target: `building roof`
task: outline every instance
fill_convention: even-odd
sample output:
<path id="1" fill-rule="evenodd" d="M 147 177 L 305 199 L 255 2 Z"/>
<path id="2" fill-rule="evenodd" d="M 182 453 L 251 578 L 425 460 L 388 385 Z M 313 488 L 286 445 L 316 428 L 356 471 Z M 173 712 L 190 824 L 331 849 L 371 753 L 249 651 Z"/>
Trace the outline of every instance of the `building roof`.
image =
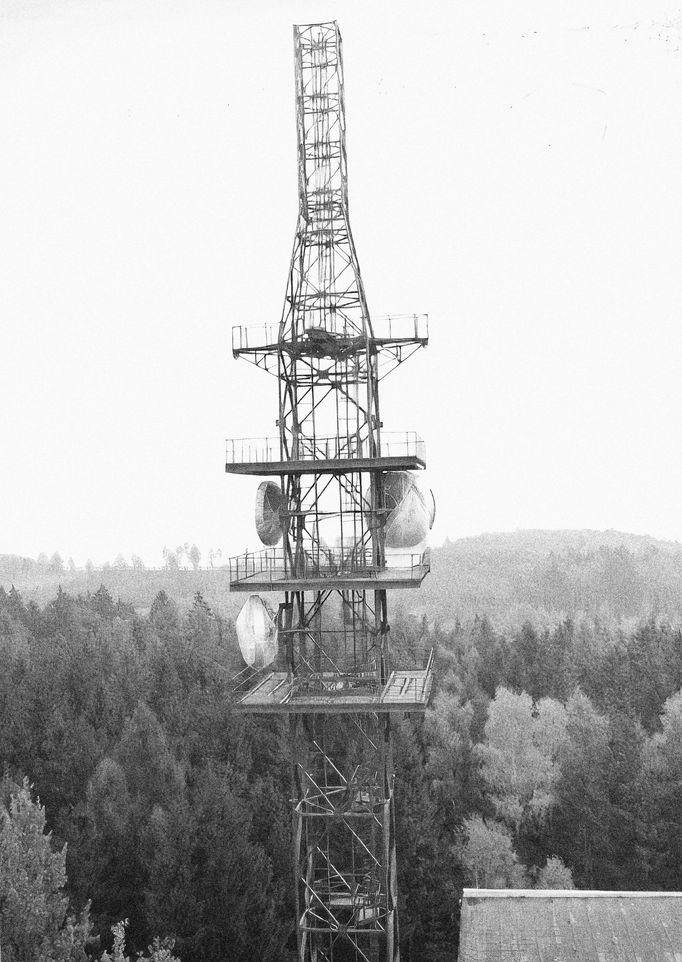
<path id="1" fill-rule="evenodd" d="M 682 893 L 662 892 L 620 892 L 569 890 L 507 890 L 465 889 L 462 898 L 459 962 L 604 962 L 682 962 Z"/>

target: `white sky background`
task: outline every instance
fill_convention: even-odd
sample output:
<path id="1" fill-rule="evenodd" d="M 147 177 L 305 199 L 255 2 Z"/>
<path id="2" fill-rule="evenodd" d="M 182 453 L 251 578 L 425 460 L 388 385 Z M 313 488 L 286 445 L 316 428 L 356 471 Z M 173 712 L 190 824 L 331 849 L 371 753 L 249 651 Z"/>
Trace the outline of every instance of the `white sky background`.
<path id="1" fill-rule="evenodd" d="M 682 15 L 679 7 L 655 0 L 609 2 L 505 0 L 409 3 L 171 0 L 0 0 L 0 394 L 2 433 L 0 552 L 60 552 L 80 563 L 138 552 L 149 564 L 161 563 L 161 548 L 188 541 L 236 552 L 258 544 L 252 520 L 256 481 L 224 475 L 224 437 L 275 435 L 276 381 L 230 354 L 231 325 L 279 321 L 297 212 L 296 154 L 291 23 L 338 19 L 344 41 L 351 220 L 372 313 L 429 312 L 431 345 L 383 383 L 382 412 L 386 430 L 417 430 L 427 442 L 429 476 L 439 504 L 434 542 L 493 529 L 608 527 L 682 540 L 682 327 Z"/>

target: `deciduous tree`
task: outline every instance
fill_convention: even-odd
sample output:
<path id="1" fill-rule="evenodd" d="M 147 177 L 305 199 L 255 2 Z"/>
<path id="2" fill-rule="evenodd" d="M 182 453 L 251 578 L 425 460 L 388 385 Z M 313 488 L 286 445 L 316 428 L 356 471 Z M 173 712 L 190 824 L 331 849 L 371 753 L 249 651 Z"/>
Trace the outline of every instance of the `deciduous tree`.
<path id="1" fill-rule="evenodd" d="M 524 888 L 528 883 L 526 874 L 513 847 L 511 832 L 503 825 L 497 822 L 485 820 L 479 816 L 472 816 L 464 820 L 459 854 L 471 884 L 481 888 Z"/>
<path id="2" fill-rule="evenodd" d="M 486 741 L 476 748 L 482 763 L 482 774 L 498 816 L 518 834 L 523 820 L 543 818 L 554 803 L 554 789 L 559 773 L 557 758 L 562 745 L 566 739 L 566 711 L 560 703 L 550 699 L 542 699 L 536 709 L 530 696 L 524 692 L 518 695 L 501 686 L 489 706 L 485 731 Z"/>
<path id="3" fill-rule="evenodd" d="M 571 871 L 563 862 L 559 857 L 552 856 L 547 859 L 546 863 L 541 869 L 538 875 L 535 887 L 538 889 L 575 889 Z"/>

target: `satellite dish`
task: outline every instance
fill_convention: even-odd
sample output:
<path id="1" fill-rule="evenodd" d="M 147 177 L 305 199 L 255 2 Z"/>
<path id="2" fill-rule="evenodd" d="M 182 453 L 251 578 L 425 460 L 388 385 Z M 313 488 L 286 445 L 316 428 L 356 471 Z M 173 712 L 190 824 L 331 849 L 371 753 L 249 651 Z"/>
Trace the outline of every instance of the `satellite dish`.
<path id="1" fill-rule="evenodd" d="M 275 659 L 277 652 L 277 628 L 275 619 L 267 606 L 259 596 L 254 594 L 249 597 L 238 615 L 235 625 L 241 654 L 247 664 L 256 669 L 267 666 Z"/>
<path id="2" fill-rule="evenodd" d="M 257 489 L 255 511 L 255 522 L 258 535 L 262 543 L 267 546 L 276 546 L 282 538 L 282 521 L 280 512 L 284 505 L 284 496 L 279 485 L 272 481 L 263 481 Z"/>
<path id="3" fill-rule="evenodd" d="M 386 519 L 385 534 L 385 546 L 394 549 L 414 547 L 424 541 L 433 524 L 435 516 L 435 499 L 431 490 L 424 491 L 414 473 L 404 472 L 387 472 L 385 476 L 385 503 L 389 512 Z"/>

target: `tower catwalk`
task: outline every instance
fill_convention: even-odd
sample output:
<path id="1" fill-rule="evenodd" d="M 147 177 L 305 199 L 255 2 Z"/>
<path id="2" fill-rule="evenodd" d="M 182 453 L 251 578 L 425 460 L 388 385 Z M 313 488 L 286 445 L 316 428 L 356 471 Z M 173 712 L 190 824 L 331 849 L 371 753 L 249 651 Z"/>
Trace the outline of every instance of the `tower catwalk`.
<path id="1" fill-rule="evenodd" d="M 227 441 L 226 471 L 263 477 L 256 498 L 256 528 L 266 548 L 230 559 L 230 590 L 250 593 L 236 624 L 245 667 L 238 677 L 237 704 L 239 711 L 288 714 L 294 758 L 293 826 L 299 962 L 397 962 L 399 955 L 391 714 L 425 710 L 431 687 L 431 654 L 397 649 L 390 644 L 386 594 L 393 588 L 418 588 L 429 569 L 426 539 L 434 514 L 432 494 L 418 482 L 425 463 L 424 443 L 414 432 L 384 433 L 379 404 L 379 381 L 429 340 L 426 315 L 402 315 L 370 320 L 348 215 L 344 95 L 340 34 L 335 22 L 294 27 L 298 161 L 299 212 L 281 323 L 233 330 L 233 352 L 277 377 L 279 437 Z M 278 593 L 276 607 L 261 600 L 259 593 Z"/>

